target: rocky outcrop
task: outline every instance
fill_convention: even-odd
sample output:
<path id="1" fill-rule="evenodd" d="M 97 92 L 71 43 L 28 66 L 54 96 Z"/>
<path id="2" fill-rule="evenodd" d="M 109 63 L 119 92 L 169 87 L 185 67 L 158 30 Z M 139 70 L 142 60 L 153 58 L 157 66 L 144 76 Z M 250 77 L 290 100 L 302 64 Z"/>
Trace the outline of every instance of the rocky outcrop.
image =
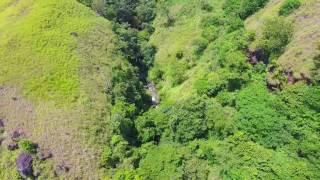
<path id="1" fill-rule="evenodd" d="M 32 177 L 33 175 L 33 169 L 32 167 L 33 159 L 31 155 L 27 153 L 21 153 L 18 157 L 16 162 L 17 166 L 17 169 L 21 176 L 25 178 Z"/>

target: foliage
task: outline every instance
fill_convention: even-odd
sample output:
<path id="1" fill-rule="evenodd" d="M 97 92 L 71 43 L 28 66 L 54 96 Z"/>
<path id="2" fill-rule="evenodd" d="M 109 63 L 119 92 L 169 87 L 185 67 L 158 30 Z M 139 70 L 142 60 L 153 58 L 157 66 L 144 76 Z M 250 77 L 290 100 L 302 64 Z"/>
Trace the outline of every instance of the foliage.
<path id="1" fill-rule="evenodd" d="M 156 1 L 154 0 L 140 0 L 138 6 L 136 8 L 137 15 L 138 19 L 142 22 L 147 23 L 151 22 L 155 17 L 156 15 L 155 11 L 156 5 Z"/>
<path id="2" fill-rule="evenodd" d="M 180 179 L 184 178 L 189 179 L 206 179 L 209 172 L 204 161 L 196 158 L 192 158 L 190 149 L 177 145 L 165 144 L 161 145 L 157 148 L 150 149 L 148 154 L 145 159 L 141 162 L 141 166 L 138 170 L 138 174 L 142 177 L 144 177 L 147 179 L 169 179 L 171 178 L 176 179 Z"/>
<path id="3" fill-rule="evenodd" d="M 88 23 L 80 20 L 93 16 L 93 13 L 82 13 L 80 6 L 69 11 L 80 12 L 75 21 L 81 21 L 78 26 L 68 24 L 63 15 L 59 23 L 64 24 L 61 28 L 40 17 L 41 23 L 35 24 L 34 18 L 28 27 L 23 27 L 16 35 L 6 39 L 0 45 L 9 51 L 0 50 L 1 57 L 12 57 L 11 61 L 0 62 L 0 71 L 7 76 L 0 76 L 0 82 L 25 76 L 26 82 L 22 79 L 16 80 L 34 96 L 42 92 L 44 97 L 53 92 L 49 100 L 57 100 L 62 97 L 62 103 L 75 102 L 82 94 L 80 82 L 84 84 L 98 79 L 104 83 L 99 85 L 100 89 L 95 86 L 88 88 L 93 90 L 97 89 L 110 104 L 101 105 L 102 111 L 94 112 L 100 117 L 89 123 L 101 125 L 94 133 L 99 134 L 107 133 L 101 143 L 91 147 L 101 153 L 99 164 L 103 173 L 111 179 L 319 179 L 320 159 L 319 149 L 320 145 L 319 123 L 320 115 L 320 89 L 317 83 L 307 85 L 301 82 L 290 85 L 283 83 L 281 91 L 269 91 L 266 81 L 271 66 L 260 62 L 254 65 L 250 64 L 252 42 L 257 37 L 244 28 L 246 19 L 265 6 L 268 0 L 187 0 L 168 0 L 164 1 L 148 0 L 78 0 L 112 22 L 112 29 L 117 39 L 108 39 L 107 46 L 102 45 L 99 38 L 95 38 L 96 43 L 82 43 L 81 56 L 89 57 L 85 60 L 93 64 L 85 75 L 79 69 L 78 54 L 71 53 L 78 44 L 73 44 L 78 33 L 82 37 L 87 28 L 100 21 L 93 19 Z M 276 17 L 266 21 L 261 34 L 257 32 L 258 46 L 276 65 L 276 59 L 283 53 L 293 34 L 293 25 L 283 17 Z M 22 55 L 34 54 L 46 60 L 26 63 L 29 69 L 37 62 L 41 68 L 48 68 L 52 74 L 48 75 L 41 81 L 23 69 L 21 73 L 10 75 L 12 64 L 16 64 L 13 72 L 18 72 L 19 63 L 10 47 L 18 47 L 14 52 L 23 51 Z M 12 171 L 16 154 L 0 148 L 0 179 L 18 178 L 17 173 Z M 21 37 L 35 35 L 27 33 L 31 26 L 33 34 L 55 27 L 51 35 L 62 35 L 57 41 L 61 46 L 39 39 L 22 41 L 21 45 L 15 44 Z M 150 80 L 155 84 L 161 98 L 161 103 L 153 107 L 145 87 Z M 298 7 L 293 0 L 284 2 L 279 13 L 286 16 Z M 91 73 L 93 69 L 106 74 L 101 80 L 93 76 L 89 76 L 90 81 L 81 81 L 82 77 Z M 26 151 L 35 152 L 32 142 L 23 140 L 18 143 L 20 148 Z M 319 57 L 315 56 L 314 80 L 318 82 Z M 276 78 L 285 79 L 282 69 L 272 73 Z M 95 98 L 98 93 L 93 93 L 94 97 L 88 106 L 101 106 L 95 102 L 101 97 Z M 21 47 L 29 43 L 42 45 L 25 50 Z M 93 47 L 101 47 L 103 52 L 96 52 Z M 113 36 L 111 32 L 102 33 L 105 37 Z M 35 85 L 29 86 L 30 76 Z M 66 12 L 58 10 L 57 17 Z M 1 26 L 4 31 L 4 37 L 10 34 Z M 111 69 L 111 73 L 106 71 L 106 66 Z M 111 57 L 113 61 L 103 61 Z M 107 128 L 108 132 L 99 130 Z M 53 168 L 45 165 L 45 169 Z M 75 32 L 70 35 L 70 29 Z M 46 7 L 45 1 L 41 6 Z"/>
<path id="4" fill-rule="evenodd" d="M 180 105 L 176 105 L 171 112 L 170 117 L 170 125 L 171 131 L 174 141 L 181 142 L 185 142 L 198 138 L 203 138 L 206 136 L 207 130 L 205 115 L 204 108 L 205 110 L 206 104 L 199 98 L 194 98 L 194 99 L 183 102 L 182 101 Z"/>
<path id="5" fill-rule="evenodd" d="M 236 107 L 238 111 L 236 124 L 239 129 L 244 131 L 248 133 L 249 137 L 255 142 L 262 144 L 267 147 L 271 148 L 275 148 L 280 147 L 289 143 L 292 141 L 292 137 L 290 133 L 290 122 L 283 113 L 279 112 L 282 106 L 273 95 L 269 93 L 265 85 L 263 84 L 254 83 L 242 91 L 237 95 L 236 103 Z"/>
<path id="6" fill-rule="evenodd" d="M 256 12 L 264 6 L 268 1 L 269 0 L 227 0 L 224 5 L 224 9 L 226 10 L 227 14 L 230 14 L 238 16 L 242 19 L 245 19 L 251 15 Z"/>
<path id="7" fill-rule="evenodd" d="M 192 46 L 193 44 L 193 51 L 194 51 L 193 53 L 198 56 L 200 56 L 207 47 L 208 45 L 208 41 L 206 39 L 200 38 L 202 39 L 197 39 L 193 41 Z"/>
<path id="8" fill-rule="evenodd" d="M 279 16 L 280 15 L 286 16 L 291 14 L 294 10 L 298 9 L 301 5 L 301 1 L 299 0 L 286 0 L 286 2 L 285 0 L 280 8 L 279 12 Z"/>
<path id="9" fill-rule="evenodd" d="M 234 136 L 229 138 L 226 145 L 230 150 L 230 156 L 226 154 L 229 152 L 222 152 L 225 154 L 222 156 L 229 156 L 228 158 L 230 158 L 227 163 L 223 164 L 223 167 L 220 173 L 222 178 L 231 179 L 284 179 L 288 178 L 299 179 L 304 179 L 310 177 L 316 178 L 315 174 L 310 171 L 310 167 L 302 160 L 298 160 L 289 156 L 284 153 L 270 150 L 262 147 L 255 143 L 250 142 L 243 134 L 239 133 Z"/>
<path id="10" fill-rule="evenodd" d="M 37 152 L 37 145 L 32 142 L 31 141 L 26 139 L 22 139 L 21 141 L 20 139 L 18 146 L 19 144 L 19 148 L 21 148 L 21 150 L 34 154 Z"/>
<path id="11" fill-rule="evenodd" d="M 270 57 L 275 57 L 279 56 L 283 52 L 287 45 L 290 41 L 293 34 L 293 27 L 292 23 L 280 17 L 269 19 L 265 22 L 263 29 L 263 31 L 262 38 L 261 38 L 258 46 L 264 50 Z"/>
<path id="12" fill-rule="evenodd" d="M 185 61 L 176 61 L 171 63 L 169 67 L 170 68 L 167 74 L 170 79 L 171 83 L 171 84 L 173 87 L 178 85 L 182 83 L 186 78 L 185 74 L 187 69 L 187 65 Z"/>
<path id="13" fill-rule="evenodd" d="M 0 147 L 0 178 L 3 179 L 15 179 L 19 180 L 23 178 L 21 177 L 16 169 L 16 164 L 15 164 L 17 156 L 18 156 L 18 151 L 9 151 L 5 149 L 2 147 Z"/>
<path id="14" fill-rule="evenodd" d="M 104 148 L 100 159 L 100 164 L 102 167 L 109 168 L 114 168 L 118 166 L 129 154 L 130 152 L 128 143 L 122 137 L 118 135 L 114 135 L 111 139 L 110 144 Z"/>

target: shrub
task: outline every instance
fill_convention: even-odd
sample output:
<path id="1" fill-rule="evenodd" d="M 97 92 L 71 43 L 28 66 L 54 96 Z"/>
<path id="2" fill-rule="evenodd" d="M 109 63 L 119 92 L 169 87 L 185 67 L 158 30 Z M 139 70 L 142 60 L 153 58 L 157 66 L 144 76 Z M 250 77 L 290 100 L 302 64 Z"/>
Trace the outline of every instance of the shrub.
<path id="1" fill-rule="evenodd" d="M 169 122 L 173 139 L 174 141 L 182 143 L 190 141 L 199 138 L 204 138 L 207 132 L 207 128 L 205 116 L 206 103 L 204 99 L 198 97 L 194 97 L 182 102 L 176 104 L 170 115 L 170 120 Z"/>
<path id="2" fill-rule="evenodd" d="M 235 15 L 240 17 L 241 19 L 245 19 L 256 12 L 264 6 L 269 0 L 227 0 L 224 5 L 224 9 L 225 9 L 227 14 Z"/>
<path id="3" fill-rule="evenodd" d="M 181 50 L 179 50 L 176 54 L 176 58 L 178 59 L 182 59 L 184 56 L 184 52 Z"/>
<path id="4" fill-rule="evenodd" d="M 21 139 L 23 140 L 20 140 L 18 146 L 19 144 L 19 148 L 23 149 L 22 150 L 33 154 L 37 152 L 37 144 L 35 144 L 29 140 L 25 139 Z"/>
<path id="5" fill-rule="evenodd" d="M 105 15 L 106 7 L 105 0 L 94 0 L 92 1 L 92 5 L 91 5 L 93 10 L 97 12 L 99 14 L 103 16 Z"/>
<path id="6" fill-rule="evenodd" d="M 203 28 L 202 34 L 201 34 L 203 38 L 204 38 L 211 42 L 215 40 L 219 37 L 220 29 L 215 27 L 216 26 L 210 26 Z"/>
<path id="7" fill-rule="evenodd" d="M 156 15 L 155 11 L 156 5 L 156 1 L 154 0 L 140 0 L 140 2 L 138 6 L 136 8 L 137 15 L 140 20 L 140 21 L 144 22 L 148 22 L 152 21 L 155 17 Z"/>
<path id="8" fill-rule="evenodd" d="M 186 62 L 182 61 L 173 61 L 175 62 L 171 62 L 169 66 L 168 76 L 170 77 L 171 83 L 171 84 L 173 87 L 179 85 L 186 79 L 185 74 L 185 73 L 187 70 L 187 66 Z"/>
<path id="9" fill-rule="evenodd" d="M 301 4 L 300 0 L 286 0 L 282 5 L 280 8 L 279 15 L 286 16 L 291 14 L 294 10 L 298 9 L 301 5 Z"/>
<path id="10" fill-rule="evenodd" d="M 107 145 L 103 150 L 102 154 L 101 155 L 100 162 L 100 166 L 105 167 L 115 167 L 116 163 L 112 157 L 112 151 Z"/>
<path id="11" fill-rule="evenodd" d="M 143 45 L 141 49 L 142 49 L 141 52 L 143 56 L 143 65 L 148 69 L 153 66 L 154 62 L 154 60 L 156 52 L 156 47 L 151 45 Z"/>
<path id="12" fill-rule="evenodd" d="M 207 47 L 209 42 L 207 42 L 209 41 L 203 38 L 199 38 L 201 39 L 197 39 L 192 42 L 193 50 L 194 54 L 197 56 L 203 55 L 202 54 Z"/>
<path id="13" fill-rule="evenodd" d="M 238 93 L 236 99 L 236 107 L 238 110 L 236 117 L 237 117 L 236 124 L 239 129 L 245 132 L 247 132 L 249 137 L 255 142 L 257 142 L 268 148 L 275 148 L 280 147 L 291 142 L 292 141 L 292 137 L 290 133 L 290 121 L 288 121 L 287 117 L 281 110 L 284 106 L 280 102 L 278 98 L 269 92 L 263 83 L 253 83 Z"/>
<path id="14" fill-rule="evenodd" d="M 205 11 L 210 12 L 214 9 L 213 8 L 209 2 L 207 1 L 209 0 L 203 0 L 199 3 L 201 4 L 201 9 Z"/>
<path id="15" fill-rule="evenodd" d="M 162 70 L 157 67 L 159 66 L 156 66 L 149 71 L 149 76 L 150 80 L 157 84 L 159 82 L 163 79 L 163 74 L 164 74 Z"/>
<path id="16" fill-rule="evenodd" d="M 258 43 L 258 46 L 262 49 L 263 49 L 265 53 L 272 57 L 276 57 L 282 54 L 285 48 L 290 41 L 292 37 L 293 33 L 293 27 L 292 22 L 288 21 L 283 18 L 273 18 L 266 21 L 264 26 L 263 28 L 263 32 L 262 37 Z"/>
<path id="17" fill-rule="evenodd" d="M 231 107 L 235 106 L 235 98 L 236 94 L 233 92 L 228 92 L 227 91 L 219 93 L 217 97 L 216 97 L 218 102 L 222 105 L 225 106 L 231 106 Z"/>
<path id="18" fill-rule="evenodd" d="M 160 137 L 160 132 L 157 127 L 154 121 L 150 118 L 151 117 L 146 115 L 138 118 L 135 122 L 136 127 L 139 133 L 139 135 L 138 137 L 140 142 L 144 143 L 152 141 L 157 141 Z"/>
<path id="19" fill-rule="evenodd" d="M 207 107 L 206 113 L 207 123 L 207 127 L 209 131 L 209 135 L 212 136 L 218 136 L 216 137 L 224 138 L 231 134 L 235 131 L 234 118 L 234 114 L 235 110 L 233 108 L 227 107 L 223 107 L 218 103 L 213 102 L 215 103 L 210 103 Z"/>

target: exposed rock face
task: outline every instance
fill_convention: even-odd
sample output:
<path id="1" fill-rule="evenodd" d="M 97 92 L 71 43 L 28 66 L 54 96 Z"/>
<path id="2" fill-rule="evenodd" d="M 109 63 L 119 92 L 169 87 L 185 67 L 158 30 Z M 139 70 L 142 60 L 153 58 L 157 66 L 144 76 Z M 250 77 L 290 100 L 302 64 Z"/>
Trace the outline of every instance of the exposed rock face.
<path id="1" fill-rule="evenodd" d="M 22 130 L 14 130 L 11 134 L 11 139 L 16 142 L 19 141 L 22 137 L 23 139 L 24 133 Z"/>
<path id="2" fill-rule="evenodd" d="M 13 151 L 17 149 L 18 149 L 18 144 L 16 142 L 12 142 L 8 144 L 7 147 L 8 150 Z"/>
<path id="3" fill-rule="evenodd" d="M 287 80 L 289 84 L 295 84 L 296 82 L 296 80 L 294 76 L 293 77 L 293 72 L 291 71 L 286 71 L 285 74 L 287 76 Z"/>
<path id="4" fill-rule="evenodd" d="M 152 103 L 155 107 L 156 106 L 160 103 L 160 98 L 155 86 L 154 83 L 150 82 L 149 82 L 147 86 L 148 89 L 151 95 L 152 99 Z"/>
<path id="5" fill-rule="evenodd" d="M 268 56 L 266 55 L 262 49 L 252 50 L 248 49 L 246 53 L 247 53 L 247 57 L 249 58 L 249 63 L 253 65 L 257 64 L 260 60 L 261 61 L 265 64 L 269 64 Z"/>
<path id="6" fill-rule="evenodd" d="M 25 178 L 30 177 L 34 176 L 33 175 L 33 171 L 32 166 L 33 159 L 31 155 L 27 153 L 21 153 L 18 157 L 16 162 L 17 166 L 17 169 L 21 176 Z"/>
<path id="7" fill-rule="evenodd" d="M 2 119 L 0 119 L 0 135 L 3 134 L 5 130 L 4 128 L 5 128 L 4 120 Z M 1 142 L 2 137 L 0 136 L 0 145 L 2 141 Z"/>
<path id="8" fill-rule="evenodd" d="M 0 118 L 0 128 L 4 128 L 5 124 L 4 125 L 4 120 Z"/>

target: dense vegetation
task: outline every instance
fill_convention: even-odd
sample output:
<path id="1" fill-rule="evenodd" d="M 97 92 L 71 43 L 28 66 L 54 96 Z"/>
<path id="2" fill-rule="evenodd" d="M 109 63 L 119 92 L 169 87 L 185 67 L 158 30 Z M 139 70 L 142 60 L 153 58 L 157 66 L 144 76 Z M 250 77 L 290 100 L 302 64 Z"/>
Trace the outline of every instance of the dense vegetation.
<path id="1" fill-rule="evenodd" d="M 113 179 L 261 179 L 320 179 L 320 85 L 320 52 L 316 50 L 310 77 L 295 78 L 292 69 L 279 65 L 278 60 L 290 46 L 295 36 L 295 23 L 289 16 L 303 6 L 301 0 L 282 0 L 275 15 L 264 19 L 259 32 L 246 30 L 246 20 L 266 7 L 270 0 L 122 0 L 77 0 L 96 12 L 100 16 L 111 22 L 110 26 L 115 36 L 112 41 L 114 48 L 113 55 L 100 54 L 101 57 L 114 57 L 113 61 L 108 62 L 111 77 L 102 91 L 111 104 L 101 106 L 109 111 L 100 111 L 93 109 L 96 114 L 91 116 L 95 125 L 85 128 L 86 136 L 93 137 L 88 143 L 98 150 L 100 156 L 98 162 L 102 177 Z M 20 151 L 36 155 L 37 145 L 28 139 L 21 139 L 18 144 Z M 148 92 L 147 86 L 154 84 L 162 100 L 159 104 L 152 102 L 151 95 L 156 92 Z M 77 92 L 76 88 L 69 91 L 65 90 L 66 85 L 62 85 L 51 98 L 63 98 L 66 92 Z M 51 164 L 35 160 L 35 167 L 47 170 L 51 168 Z M 4 154 L 0 161 L 12 162 L 7 151 L 0 151 L 0 155 Z M 69 101 L 74 102 L 74 99 L 63 99 L 60 106 Z M 15 171 L 10 172 L 15 177 L 19 176 Z M 88 108 L 95 104 L 88 103 Z M 0 164 L 0 168 L 8 166 Z M 34 92 L 41 92 L 38 88 Z"/>
<path id="2" fill-rule="evenodd" d="M 228 0 L 218 5 L 215 1 L 188 2 L 192 5 L 181 3 L 183 13 L 172 11 L 180 2 L 131 1 L 107 2 L 102 15 L 114 21 L 115 31 L 122 43 L 130 45 L 121 50 L 131 64 L 144 74 L 149 70 L 149 79 L 156 83 L 159 89 L 177 88 L 188 82 L 187 72 L 199 66 L 207 66 L 199 72 L 191 87 L 195 91 L 186 97 L 173 99 L 167 97 L 169 92 L 163 92 L 163 102 L 155 108 L 143 107 L 133 103 L 138 101 L 115 104 L 113 114 L 116 118 L 111 120 L 118 124 L 117 129 L 102 154 L 101 166 L 107 169 L 108 175 L 117 179 L 188 179 L 203 179 L 219 177 L 226 179 L 318 179 L 319 157 L 317 151 L 319 135 L 317 131 L 320 105 L 317 101 L 320 90 L 317 84 L 307 85 L 303 83 L 287 86 L 287 82 L 276 62 L 292 39 L 293 33 L 293 23 L 282 17 L 276 17 L 266 20 L 261 36 L 257 36 L 252 32 L 247 32 L 244 27 L 244 20 L 265 6 L 267 0 L 249 1 L 245 0 L 239 1 Z M 201 29 L 200 36 L 191 41 L 191 53 L 181 49 L 172 55 L 175 60 L 167 62 L 166 67 L 154 63 L 155 45 L 146 45 L 154 28 L 151 23 L 157 13 L 157 20 L 152 24 L 161 29 L 174 29 L 181 19 L 195 16 L 190 8 L 194 9 L 198 8 L 204 12 L 199 25 Z M 300 1 L 285 1 L 279 11 L 279 15 L 288 15 L 300 6 Z M 251 44 L 256 44 L 256 52 L 249 54 Z M 125 13 L 120 7 L 127 7 Z M 148 35 L 143 38 L 137 34 Z M 152 6 L 144 7 L 149 2 Z M 144 99 L 142 104 L 149 104 Z M 186 15 L 183 11 L 191 13 Z M 146 15 L 149 19 L 140 15 Z M 256 58 L 253 63 L 252 58 Z"/>

